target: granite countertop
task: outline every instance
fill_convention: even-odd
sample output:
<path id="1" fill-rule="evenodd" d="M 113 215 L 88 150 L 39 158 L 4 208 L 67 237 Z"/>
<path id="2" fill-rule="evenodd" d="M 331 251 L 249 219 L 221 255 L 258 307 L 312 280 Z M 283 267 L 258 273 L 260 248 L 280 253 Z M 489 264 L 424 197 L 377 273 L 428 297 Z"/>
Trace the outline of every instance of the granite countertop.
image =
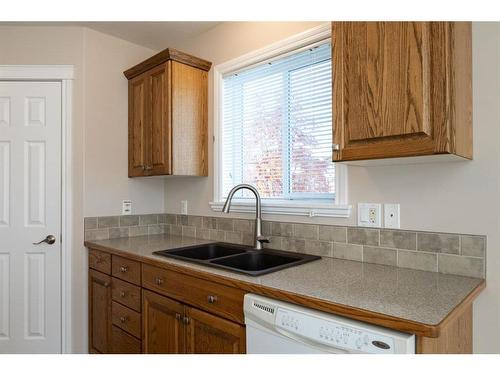
<path id="1" fill-rule="evenodd" d="M 277 289 L 342 305 L 429 325 L 437 325 L 477 287 L 483 283 L 482 279 L 428 272 L 331 258 L 326 258 L 258 277 L 254 277 L 188 262 L 154 255 L 153 251 L 170 249 L 212 242 L 210 241 L 164 234 L 84 242 L 87 246 L 104 249 L 108 249 L 187 268 L 257 285 Z"/>

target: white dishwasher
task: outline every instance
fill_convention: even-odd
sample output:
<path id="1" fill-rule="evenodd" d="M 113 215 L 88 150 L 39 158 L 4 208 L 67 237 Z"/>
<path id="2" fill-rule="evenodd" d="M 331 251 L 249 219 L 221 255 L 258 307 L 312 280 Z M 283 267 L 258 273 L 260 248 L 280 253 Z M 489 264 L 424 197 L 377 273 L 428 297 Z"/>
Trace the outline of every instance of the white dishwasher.
<path id="1" fill-rule="evenodd" d="M 415 336 L 342 317 L 314 310 L 252 294 L 246 294 L 244 298 L 244 305 L 246 329 L 246 345 L 248 354 L 314 354 L 327 353 L 350 354 L 366 353 L 381 354 L 406 354 L 415 353 Z"/>

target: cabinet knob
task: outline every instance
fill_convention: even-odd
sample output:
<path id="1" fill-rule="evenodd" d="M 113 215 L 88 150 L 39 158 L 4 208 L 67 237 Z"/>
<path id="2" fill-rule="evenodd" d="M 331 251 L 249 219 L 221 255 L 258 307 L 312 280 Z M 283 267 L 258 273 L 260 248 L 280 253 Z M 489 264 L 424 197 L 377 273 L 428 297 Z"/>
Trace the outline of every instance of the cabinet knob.
<path id="1" fill-rule="evenodd" d="M 162 285 L 163 283 L 163 279 L 160 277 L 156 277 L 155 281 L 157 285 Z"/>
<path id="2" fill-rule="evenodd" d="M 176 313 L 175 315 L 175 319 L 180 321 L 181 319 L 181 314 L 180 313 Z"/>
<path id="3" fill-rule="evenodd" d="M 340 145 L 338 144 L 332 144 L 332 151 L 339 151 L 340 149 Z"/>
<path id="4" fill-rule="evenodd" d="M 120 297 L 123 298 L 124 298 L 126 294 L 125 291 L 121 291 L 120 293 Z"/>
<path id="5" fill-rule="evenodd" d="M 187 325 L 190 323 L 190 318 L 186 316 L 184 316 L 183 319 L 183 323 Z"/>
<path id="6" fill-rule="evenodd" d="M 148 171 L 152 170 L 153 168 L 153 166 L 147 165 L 146 167 L 145 165 L 145 170 Z"/>
<path id="7" fill-rule="evenodd" d="M 128 266 L 125 265 L 120 267 L 120 272 L 125 273 L 128 271 Z"/>
<path id="8" fill-rule="evenodd" d="M 216 295 L 209 295 L 207 298 L 208 303 L 213 304 L 217 302 L 218 298 Z"/>
<path id="9" fill-rule="evenodd" d="M 120 318 L 120 322 L 123 323 L 124 323 L 128 320 L 127 317 L 123 316 L 121 317 Z"/>

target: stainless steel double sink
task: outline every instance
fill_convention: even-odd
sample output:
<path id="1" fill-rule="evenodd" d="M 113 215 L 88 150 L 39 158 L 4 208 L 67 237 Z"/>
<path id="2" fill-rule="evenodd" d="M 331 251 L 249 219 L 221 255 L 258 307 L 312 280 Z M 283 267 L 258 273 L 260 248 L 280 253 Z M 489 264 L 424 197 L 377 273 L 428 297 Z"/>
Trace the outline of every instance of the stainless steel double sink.
<path id="1" fill-rule="evenodd" d="M 249 247 L 241 246 L 225 243 L 210 243 L 208 244 L 198 245 L 176 249 L 156 251 L 154 254 L 166 257 L 188 261 L 212 267 L 220 268 L 253 276 L 258 276 L 313 261 L 322 257 L 306 254 L 267 249 L 263 250 L 257 250 Z"/>

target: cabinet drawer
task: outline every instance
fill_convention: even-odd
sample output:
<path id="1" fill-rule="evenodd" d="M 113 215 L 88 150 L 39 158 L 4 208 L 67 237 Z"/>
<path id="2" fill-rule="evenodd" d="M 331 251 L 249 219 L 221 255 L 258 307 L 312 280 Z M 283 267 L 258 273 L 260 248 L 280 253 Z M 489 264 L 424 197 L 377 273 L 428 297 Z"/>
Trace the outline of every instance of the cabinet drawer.
<path id="1" fill-rule="evenodd" d="M 89 267 L 96 270 L 107 274 L 111 274 L 111 254 L 97 250 L 93 249 L 89 249 Z"/>
<path id="2" fill-rule="evenodd" d="M 133 310 L 118 303 L 113 301 L 112 304 L 112 323 L 116 326 L 133 335 L 138 338 L 142 337 L 141 336 L 141 314 Z"/>
<path id="3" fill-rule="evenodd" d="M 112 330 L 112 338 L 111 353 L 116 354 L 141 354 L 141 341 L 117 327 L 113 325 Z"/>
<path id="4" fill-rule="evenodd" d="M 139 312 L 141 311 L 141 288 L 129 283 L 113 277 L 112 282 L 112 298 L 113 300 L 133 309 Z"/>
<path id="5" fill-rule="evenodd" d="M 142 272 L 142 284 L 144 288 L 150 289 L 205 310 L 238 322 L 244 323 L 243 310 L 243 302 L 244 292 L 236 288 L 230 287 L 206 280 L 201 279 L 160 268 L 144 264 Z"/>
<path id="6" fill-rule="evenodd" d="M 125 258 L 119 256 L 113 255 L 112 260 L 112 274 L 113 276 L 137 285 L 140 285 L 141 281 L 141 266 L 140 262 L 135 261 Z"/>

